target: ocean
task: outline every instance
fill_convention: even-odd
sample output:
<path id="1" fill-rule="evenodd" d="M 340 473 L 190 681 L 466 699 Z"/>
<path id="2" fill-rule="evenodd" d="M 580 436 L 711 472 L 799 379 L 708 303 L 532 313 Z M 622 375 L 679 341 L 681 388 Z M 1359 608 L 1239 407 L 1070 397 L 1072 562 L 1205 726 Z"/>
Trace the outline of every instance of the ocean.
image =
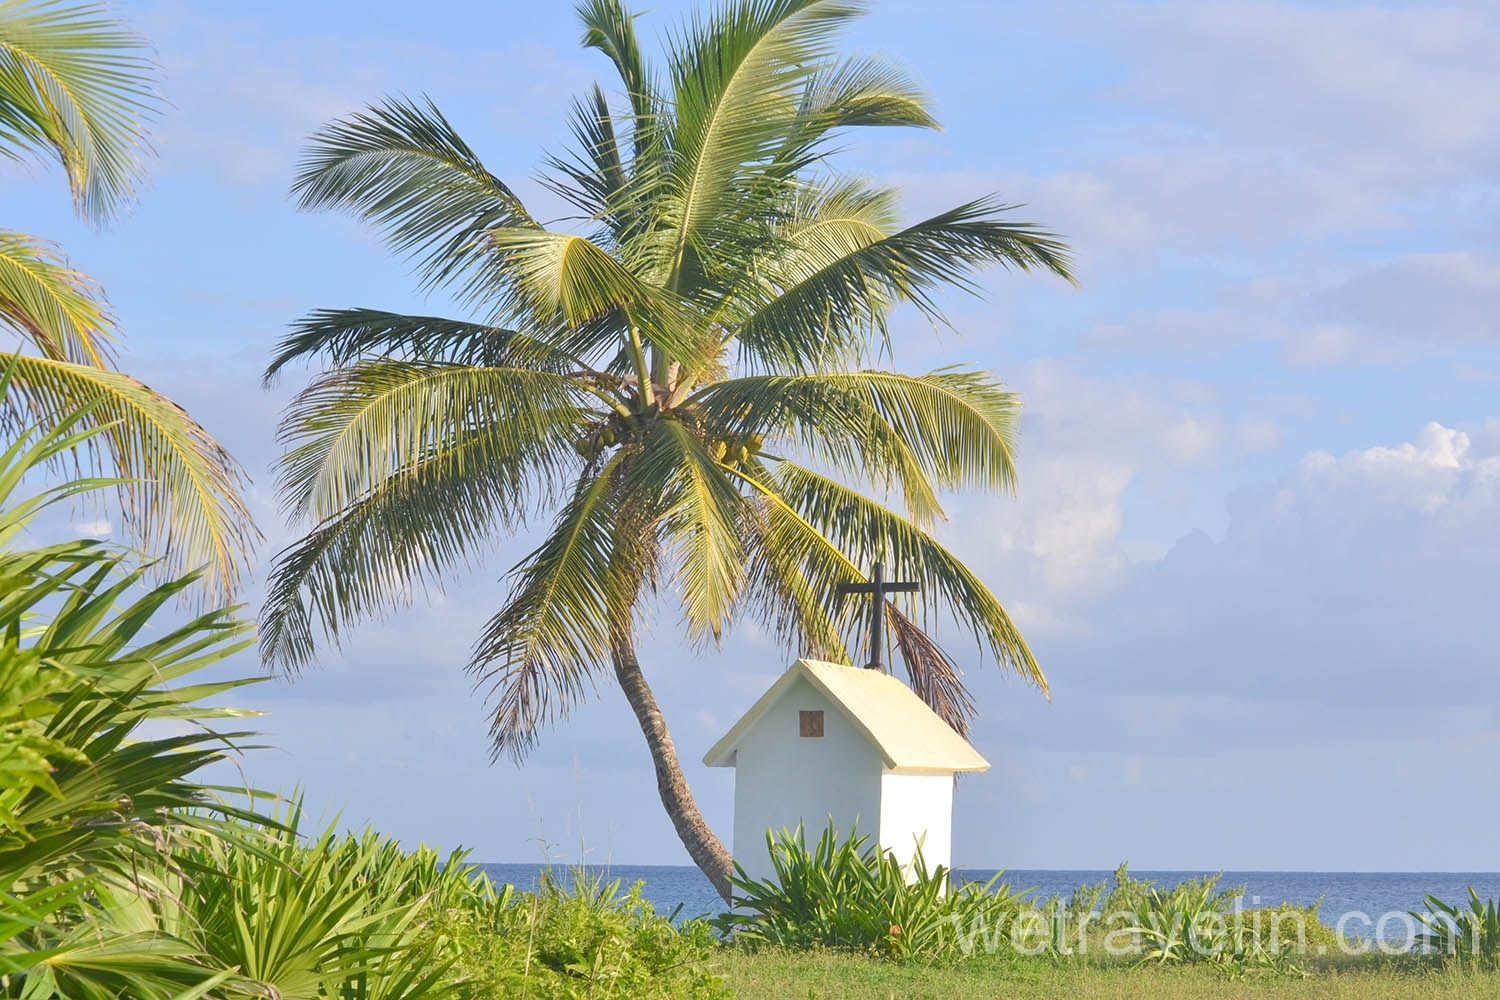
<path id="1" fill-rule="evenodd" d="M 1467 886 L 1473 886 L 1483 898 L 1500 897 L 1500 873 L 1371 873 L 1365 872 L 1225 871 L 1219 883 L 1221 887 L 1245 887 L 1245 906 L 1293 903 L 1305 906 L 1320 902 L 1319 915 L 1325 924 L 1334 925 L 1347 913 L 1346 930 L 1371 940 L 1383 915 L 1423 909 L 1423 896 L 1430 894 L 1449 903 L 1467 901 Z M 637 881 L 643 882 L 643 894 L 660 912 L 684 916 L 709 915 L 722 911 L 721 902 L 704 875 L 695 867 L 615 865 L 597 871 L 628 886 Z M 1032 889 L 1031 898 L 1044 901 L 1056 894 L 1066 899 L 1076 887 L 1111 879 L 1112 871 L 1011 869 L 1002 878 L 1015 890 Z M 494 881 L 532 889 L 546 867 L 532 864 L 488 864 L 483 866 Z M 1162 886 L 1173 886 L 1187 879 L 1217 873 L 1198 871 L 1130 871 L 1133 878 L 1152 880 Z M 1390 918 L 1381 937 L 1401 939 L 1406 931 L 1396 918 Z M 995 871 L 959 870 L 959 878 L 984 881 L 995 875 Z M 568 868 L 558 867 L 552 873 L 567 883 L 571 877 Z"/>

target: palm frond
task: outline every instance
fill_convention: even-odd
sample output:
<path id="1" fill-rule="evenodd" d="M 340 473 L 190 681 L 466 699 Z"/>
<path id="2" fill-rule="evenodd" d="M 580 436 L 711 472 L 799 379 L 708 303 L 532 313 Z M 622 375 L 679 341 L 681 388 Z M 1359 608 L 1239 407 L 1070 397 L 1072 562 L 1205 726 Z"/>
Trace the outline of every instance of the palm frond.
<path id="1" fill-rule="evenodd" d="M 851 650 L 865 650 L 869 640 L 864 608 L 836 596 L 839 583 L 867 582 L 861 568 L 836 544 L 778 495 L 776 477 L 757 462 L 749 468 L 736 474 L 754 491 L 760 516 L 749 528 L 747 606 L 763 625 L 793 652 L 847 664 L 851 661 Z M 884 609 L 892 642 L 899 651 L 914 692 L 959 733 L 966 736 L 977 709 L 965 685 L 961 668 L 935 641 L 893 601 L 887 599 Z"/>
<path id="2" fill-rule="evenodd" d="M 977 714 L 977 707 L 963 680 L 963 671 L 930 635 L 902 612 L 894 603 L 886 601 L 884 609 L 892 640 L 900 652 L 912 690 L 965 739 L 969 736 L 970 722 Z"/>
<path id="3" fill-rule="evenodd" d="M 487 703 L 493 711 L 490 733 L 496 756 L 506 753 L 519 761 L 534 745 L 542 729 L 558 721 L 593 690 L 599 672 L 606 670 L 611 643 L 621 630 L 631 628 L 632 605 L 646 575 L 638 548 L 645 540 L 634 530 L 636 514 L 621 505 L 617 477 L 624 462 L 618 451 L 594 474 L 581 477 L 544 542 L 511 571 L 512 588 L 503 607 L 484 627 L 474 647 L 470 668 L 478 684 L 487 687 Z"/>
<path id="4" fill-rule="evenodd" d="M 897 513 L 837 481 L 791 462 L 778 462 L 773 473 L 780 497 L 857 565 L 883 561 L 904 578 L 918 581 L 922 587 L 920 601 L 929 615 L 948 614 L 977 639 L 981 652 L 1046 692 L 1046 679 L 1013 621 L 989 589 L 965 564 L 928 534 Z"/>
<path id="5" fill-rule="evenodd" d="M 48 358 L 104 367 L 110 360 L 114 323 L 101 289 L 89 276 L 74 268 L 57 248 L 23 234 L 0 229 L 0 322 L 12 327 L 40 353 Z"/>
<path id="6" fill-rule="evenodd" d="M 529 325 L 548 329 L 562 323 L 570 332 L 556 344 L 568 353 L 587 358 L 606 346 L 617 349 L 633 329 L 648 342 L 673 357 L 700 364 L 717 351 L 711 335 L 702 329 L 695 316 L 667 293 L 642 280 L 614 256 L 585 237 L 530 228 L 496 229 L 489 234 L 499 256 L 498 269 L 512 288 L 508 312 Z"/>
<path id="7" fill-rule="evenodd" d="M 628 11 L 619 0 L 580 0 L 575 10 L 584 29 L 582 44 L 605 54 L 614 65 L 630 102 L 634 120 L 633 129 L 639 142 L 644 138 L 644 133 L 653 126 L 659 103 L 656 84 L 642 56 L 635 30 L 635 15 Z"/>
<path id="8" fill-rule="evenodd" d="M 884 58 L 856 56 L 816 73 L 807 82 L 801 98 L 795 129 L 789 130 L 782 145 L 776 150 L 766 176 L 774 183 L 800 174 L 826 159 L 833 151 L 830 144 L 850 128 L 905 127 L 936 129 L 940 127 L 932 112 L 930 97 L 910 75 Z M 767 194 L 775 191 L 768 185 Z"/>
<path id="9" fill-rule="evenodd" d="M 698 259 L 728 226 L 746 220 L 737 195 L 762 174 L 787 132 L 794 129 L 802 95 L 809 80 L 832 61 L 834 34 L 864 8 L 844 0 L 745 0 L 723 7 L 707 18 L 692 17 L 669 47 L 671 103 L 675 117 L 670 140 L 674 163 L 662 214 L 672 235 L 675 287 L 682 289 L 702 267 Z"/>
<path id="10" fill-rule="evenodd" d="M 587 101 L 575 100 L 570 115 L 570 127 L 579 150 L 571 157 L 549 156 L 546 163 L 561 179 L 543 176 L 540 183 L 593 219 L 607 224 L 611 239 L 623 238 L 634 223 L 638 210 L 624 194 L 631 180 L 624 164 L 611 110 L 603 90 L 596 83 Z"/>
<path id="11" fill-rule="evenodd" d="M 128 201 L 141 175 L 140 155 L 146 148 L 146 122 L 160 106 L 154 92 L 155 72 L 143 40 L 122 26 L 104 3 L 64 3 L 57 0 L 6 0 L 0 4 L 0 156 L 30 152 L 55 157 L 66 170 L 77 213 L 94 223 L 106 220 Z"/>
<path id="12" fill-rule="evenodd" d="M 975 291 L 971 275 L 984 265 L 997 264 L 1026 271 L 1040 268 L 1072 281 L 1066 246 L 1056 237 L 1029 223 L 1003 221 L 995 216 L 1016 207 L 981 198 L 845 253 L 803 277 L 778 282 L 773 274 L 741 321 L 731 327 L 730 340 L 737 341 L 747 362 L 767 370 L 810 371 L 848 362 L 867 347 L 872 331 L 884 341 L 886 316 L 893 304 L 909 301 L 934 320 L 943 318 L 932 293 L 941 286 Z"/>
<path id="13" fill-rule="evenodd" d="M 414 316 L 373 309 L 318 309 L 293 324 L 291 333 L 280 342 L 262 378 L 271 385 L 282 370 L 293 362 L 321 357 L 337 368 L 358 360 L 382 358 L 417 361 L 435 361 L 501 368 L 520 361 L 547 370 L 560 370 L 576 363 L 575 359 L 526 334 L 489 325 L 429 316 Z"/>
<path id="14" fill-rule="evenodd" d="M 810 79 L 802 104 L 803 129 L 794 137 L 794 145 L 815 137 L 820 140 L 835 130 L 856 127 L 900 127 L 939 128 L 932 111 L 930 95 L 907 73 L 884 58 L 857 56 L 849 58 Z"/>
<path id="15" fill-rule="evenodd" d="M 863 570 L 779 496 L 777 486 L 761 461 L 753 460 L 730 474 L 744 482 L 752 492 L 749 504 L 755 515 L 745 521 L 746 580 L 742 607 L 790 651 L 844 664 L 851 662 L 845 637 L 850 632 L 856 616 L 851 606 L 836 599 L 838 584 L 866 582 Z"/>
<path id="16" fill-rule="evenodd" d="M 596 84 L 589 102 L 578 102 L 572 131 L 584 154 L 572 160 L 553 158 L 551 164 L 562 176 L 553 188 L 566 199 L 609 226 L 613 247 L 622 248 L 656 225 L 654 208 L 671 164 L 670 134 L 671 110 L 663 97 L 657 75 L 643 58 L 635 31 L 635 16 L 618 0 L 581 0 L 576 9 L 584 30 L 583 45 L 603 52 L 613 62 L 629 103 L 629 115 L 614 115 L 603 90 Z M 671 254 L 663 250 L 655 267 L 640 270 L 650 281 L 666 271 L 662 265 Z"/>
<path id="17" fill-rule="evenodd" d="M 216 440 L 181 407 L 132 378 L 116 371 L 25 354 L 12 354 L 4 359 L 13 372 L 13 383 L 5 404 L 14 416 L 49 426 L 76 418 L 82 409 L 81 428 L 100 428 L 102 433 L 80 452 L 97 469 L 107 469 L 121 477 L 121 511 L 126 532 L 148 551 L 165 552 L 162 569 L 172 574 L 202 569 L 204 588 L 212 599 L 233 591 L 259 536 L 240 493 L 247 480 L 242 468 Z"/>
<path id="18" fill-rule="evenodd" d="M 299 166 L 293 190 L 302 209 L 337 209 L 359 218 L 381 231 L 396 253 L 415 258 L 428 288 L 455 283 L 463 296 L 477 296 L 486 290 L 482 265 L 491 250 L 484 234 L 494 228 L 536 225 L 515 193 L 490 172 L 433 103 L 393 98 L 328 125 L 315 135 Z"/>
<path id="19" fill-rule="evenodd" d="M 872 371 L 793 376 L 747 376 L 710 385 L 689 399 L 709 433 L 725 437 L 763 437 L 787 442 L 845 476 L 884 488 L 894 484 L 901 490 L 909 516 L 923 526 L 942 516 L 938 488 L 1015 488 L 1015 441 L 1018 429 L 1019 400 L 983 372 L 949 368 L 921 376 Z"/>
<path id="20" fill-rule="evenodd" d="M 632 463 L 625 502 L 637 511 L 648 511 L 665 545 L 671 547 L 686 629 L 693 640 L 718 640 L 734 616 L 744 584 L 745 558 L 741 532 L 744 500 L 715 458 L 706 451 L 703 441 L 678 420 L 654 421 L 641 440 L 639 456 Z"/>
<path id="21" fill-rule="evenodd" d="M 388 612 L 408 605 L 417 594 L 441 590 L 452 567 L 471 565 L 474 558 L 487 549 L 491 535 L 515 513 L 508 501 L 518 487 L 504 470 L 495 471 L 502 489 L 472 470 L 480 461 L 464 452 L 483 452 L 483 442 L 476 440 L 417 462 L 400 477 L 392 477 L 335 516 L 313 526 L 304 537 L 278 554 L 271 565 L 267 596 L 260 613 L 262 661 L 292 675 L 314 665 L 320 640 L 338 649 L 350 628 L 360 621 L 381 619 Z M 466 473 L 454 470 L 465 463 L 471 467 Z"/>
<path id="22" fill-rule="evenodd" d="M 572 380 L 563 375 L 516 368 L 482 368 L 458 363 L 364 361 L 325 373 L 296 396 L 283 420 L 280 438 L 287 450 L 280 464 L 279 489 L 293 519 L 327 520 L 436 454 L 447 454 L 467 464 L 454 470 L 481 478 L 506 477 L 520 465 L 528 473 L 515 481 L 516 488 L 547 488 L 588 411 L 581 404 L 582 394 Z M 518 517 L 525 506 L 524 493 L 510 494 L 508 504 Z M 475 442 L 486 450 L 474 454 Z"/>
<path id="23" fill-rule="evenodd" d="M 586 414 L 577 387 L 563 376 L 520 369 L 487 369 L 458 364 L 369 361 L 323 375 L 294 400 L 281 429 L 287 451 L 280 464 L 280 494 L 293 517 L 314 522 L 308 536 L 276 556 L 263 614 L 262 658 L 292 672 L 312 661 L 318 633 L 337 646 L 349 625 L 407 603 L 414 592 L 441 587 L 446 571 L 481 552 L 497 530 L 522 525 L 535 499 L 549 497 L 563 470 L 576 462 L 571 445 Z"/>

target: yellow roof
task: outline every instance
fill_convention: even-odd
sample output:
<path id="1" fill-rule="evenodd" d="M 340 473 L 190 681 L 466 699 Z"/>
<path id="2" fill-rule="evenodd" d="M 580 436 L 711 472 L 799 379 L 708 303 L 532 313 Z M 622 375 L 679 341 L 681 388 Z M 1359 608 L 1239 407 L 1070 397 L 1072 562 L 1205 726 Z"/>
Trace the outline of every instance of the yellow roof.
<path id="1" fill-rule="evenodd" d="M 839 665 L 805 658 L 797 660 L 705 755 L 704 763 L 709 766 L 734 766 L 740 739 L 798 678 L 804 678 L 833 702 L 881 753 L 886 768 L 895 771 L 986 771 L 990 764 L 901 681 L 880 671 Z"/>

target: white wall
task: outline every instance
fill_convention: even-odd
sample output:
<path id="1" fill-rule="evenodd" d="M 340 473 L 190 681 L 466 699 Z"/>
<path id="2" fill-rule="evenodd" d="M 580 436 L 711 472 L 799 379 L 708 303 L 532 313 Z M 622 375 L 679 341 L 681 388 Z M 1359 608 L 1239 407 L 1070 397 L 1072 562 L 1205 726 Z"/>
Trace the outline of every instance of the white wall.
<path id="1" fill-rule="evenodd" d="M 847 836 L 857 822 L 859 831 L 873 838 L 880 834 L 882 762 L 877 750 L 855 729 L 839 708 L 801 677 L 765 713 L 742 739 L 737 752 L 735 784 L 735 814 L 731 853 L 752 878 L 768 878 L 773 874 L 765 843 L 766 830 L 793 829 L 802 821 L 810 844 L 824 831 L 830 814 L 841 836 Z M 799 737 L 799 711 L 824 710 L 825 734 L 820 738 Z"/>
<path id="2" fill-rule="evenodd" d="M 924 862 L 929 872 L 938 866 L 951 867 L 951 842 L 953 775 L 947 772 L 931 774 L 885 772 L 881 778 L 880 845 L 893 853 L 903 865 L 910 865 L 920 836 Z"/>

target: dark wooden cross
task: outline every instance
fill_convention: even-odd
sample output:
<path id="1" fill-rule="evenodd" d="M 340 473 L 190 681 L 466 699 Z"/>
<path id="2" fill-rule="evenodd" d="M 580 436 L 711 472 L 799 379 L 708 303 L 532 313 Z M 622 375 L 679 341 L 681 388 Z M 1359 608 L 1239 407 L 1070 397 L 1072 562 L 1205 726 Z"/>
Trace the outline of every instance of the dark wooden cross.
<path id="1" fill-rule="evenodd" d="M 873 564 L 870 582 L 861 584 L 855 583 L 838 584 L 836 594 L 840 596 L 851 594 L 872 594 L 870 626 L 870 660 L 865 666 L 870 669 L 884 670 L 881 660 L 884 644 L 883 635 L 885 598 L 887 594 L 898 592 L 917 592 L 920 584 L 913 582 L 891 582 L 885 580 L 883 563 L 877 562 Z"/>

